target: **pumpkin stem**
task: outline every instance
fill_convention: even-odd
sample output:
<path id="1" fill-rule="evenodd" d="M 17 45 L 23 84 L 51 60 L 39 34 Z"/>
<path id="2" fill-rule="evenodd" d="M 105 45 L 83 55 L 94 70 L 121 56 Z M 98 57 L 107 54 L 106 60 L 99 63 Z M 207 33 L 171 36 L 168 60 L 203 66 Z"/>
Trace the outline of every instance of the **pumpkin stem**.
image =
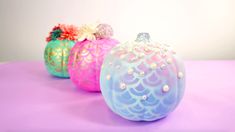
<path id="1" fill-rule="evenodd" d="M 150 37 L 149 33 L 143 32 L 141 34 L 140 32 L 137 36 L 137 37 L 135 41 L 138 42 L 142 42 L 147 43 L 145 42 L 150 42 Z"/>

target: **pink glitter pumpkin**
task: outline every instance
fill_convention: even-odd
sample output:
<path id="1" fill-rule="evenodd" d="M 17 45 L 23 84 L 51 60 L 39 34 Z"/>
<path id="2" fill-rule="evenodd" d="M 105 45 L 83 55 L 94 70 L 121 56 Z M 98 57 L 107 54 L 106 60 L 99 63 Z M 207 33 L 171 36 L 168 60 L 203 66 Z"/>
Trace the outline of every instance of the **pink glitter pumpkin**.
<path id="1" fill-rule="evenodd" d="M 70 53 L 68 65 L 68 69 L 70 76 L 70 78 L 78 88 L 80 88 L 84 89 L 88 91 L 100 91 L 100 85 L 99 81 L 101 67 L 105 56 L 118 42 L 119 41 L 109 38 L 100 38 L 95 37 L 98 39 L 93 40 L 89 40 L 85 38 L 85 40 L 76 43 L 74 47 L 72 49 Z M 97 31 L 94 35 L 98 33 L 98 29 Z"/>

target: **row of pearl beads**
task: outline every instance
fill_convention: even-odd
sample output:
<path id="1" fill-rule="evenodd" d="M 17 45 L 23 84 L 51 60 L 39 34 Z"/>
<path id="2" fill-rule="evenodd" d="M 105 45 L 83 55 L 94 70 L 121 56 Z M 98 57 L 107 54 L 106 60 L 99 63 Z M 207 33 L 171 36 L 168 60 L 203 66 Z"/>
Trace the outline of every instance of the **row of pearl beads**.
<path id="1" fill-rule="evenodd" d="M 162 87 L 162 91 L 165 93 L 167 93 L 170 89 L 168 85 L 165 85 Z M 126 89 L 126 84 L 122 82 L 121 84 L 120 82 L 120 87 L 122 90 Z M 148 96 L 146 95 L 144 95 L 140 98 L 143 100 L 147 100 Z"/>
<path id="2" fill-rule="evenodd" d="M 154 70 L 155 69 L 157 68 L 157 64 L 156 63 L 152 63 L 150 66 L 150 68 Z M 129 68 L 127 72 L 129 75 L 133 74 L 134 73 L 134 69 L 130 68 Z M 183 73 L 182 72 L 178 72 L 177 76 L 180 80 L 183 76 Z M 144 76 L 145 72 L 144 71 L 140 71 L 139 74 L 140 76 Z M 163 70 L 164 68 L 165 70 L 166 65 L 164 64 L 162 64 L 160 68 Z M 118 65 L 117 64 L 116 69 L 120 69 L 120 67 L 122 66 Z M 110 78 L 110 75 L 107 75 L 107 80 L 111 79 Z"/>
<path id="3" fill-rule="evenodd" d="M 164 85 L 162 88 L 162 91 L 165 93 L 169 92 L 170 88 L 168 85 Z M 143 95 L 142 98 L 142 100 L 147 100 L 148 96 L 147 95 Z"/>
<path id="4" fill-rule="evenodd" d="M 150 68 L 154 70 L 155 69 L 157 68 L 157 64 L 156 63 L 152 63 L 150 66 Z M 133 74 L 134 73 L 134 69 L 130 68 L 129 68 L 127 72 L 129 75 Z M 182 72 L 178 72 L 177 76 L 180 80 L 183 76 L 183 73 Z M 139 74 L 140 76 L 144 76 L 145 72 L 144 71 L 140 71 Z M 162 64 L 160 68 L 163 70 L 164 68 L 165 70 L 166 65 L 164 64 Z M 120 69 L 120 67 L 122 66 L 118 65 L 117 64 L 116 69 Z M 107 75 L 107 79 L 109 80 L 110 79 L 110 75 Z"/>

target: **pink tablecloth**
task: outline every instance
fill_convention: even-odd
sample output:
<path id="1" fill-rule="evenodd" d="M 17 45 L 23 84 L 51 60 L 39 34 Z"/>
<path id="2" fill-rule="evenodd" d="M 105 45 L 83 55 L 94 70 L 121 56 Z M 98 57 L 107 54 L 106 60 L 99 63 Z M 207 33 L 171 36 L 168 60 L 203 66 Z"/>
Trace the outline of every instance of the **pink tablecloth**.
<path id="1" fill-rule="evenodd" d="M 106 105 L 100 93 L 91 93 L 76 89 L 69 79 L 61 79 L 49 76 L 42 62 L 13 62 L 0 65 L 0 131 L 57 131 L 65 131 L 65 132 L 82 130 L 104 131 L 142 131 L 183 131 L 235 131 L 235 61 L 185 61 L 187 75 L 185 95 L 181 103 L 175 111 L 171 113 L 168 117 L 158 121 L 152 122 L 134 122 L 123 119 L 110 111 Z"/>

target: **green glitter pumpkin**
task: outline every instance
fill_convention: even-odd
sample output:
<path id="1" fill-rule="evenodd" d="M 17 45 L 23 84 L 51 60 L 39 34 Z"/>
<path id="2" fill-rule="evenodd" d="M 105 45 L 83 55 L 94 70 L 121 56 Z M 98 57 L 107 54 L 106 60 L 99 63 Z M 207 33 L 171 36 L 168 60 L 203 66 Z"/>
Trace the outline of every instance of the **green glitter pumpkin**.
<path id="1" fill-rule="evenodd" d="M 75 42 L 70 40 L 52 40 L 50 41 L 49 41 L 45 49 L 44 56 L 45 64 L 48 71 L 51 74 L 58 77 L 68 78 L 69 76 L 67 68 L 68 59 L 70 52 L 71 48 L 74 46 Z"/>

